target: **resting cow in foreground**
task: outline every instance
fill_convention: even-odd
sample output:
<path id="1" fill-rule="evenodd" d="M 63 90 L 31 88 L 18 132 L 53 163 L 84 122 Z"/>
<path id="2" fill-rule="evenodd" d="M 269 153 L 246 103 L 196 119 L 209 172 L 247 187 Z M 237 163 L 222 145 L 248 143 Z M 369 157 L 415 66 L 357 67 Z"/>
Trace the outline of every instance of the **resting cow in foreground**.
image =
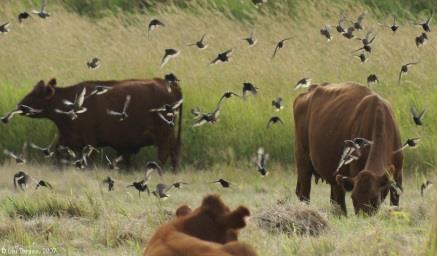
<path id="1" fill-rule="evenodd" d="M 245 217 L 249 216 L 251 212 L 245 207 L 241 206 L 232 212 L 217 195 L 209 195 L 204 198 L 201 206 L 195 210 L 191 210 L 188 206 L 184 205 L 178 208 L 176 212 L 176 218 L 158 228 L 149 241 L 144 253 L 145 256 L 248 256 L 257 256 L 256 252 L 248 245 L 237 241 L 239 230 L 246 226 Z"/>
<path id="2" fill-rule="evenodd" d="M 38 82 L 30 93 L 21 100 L 17 107 L 18 110 L 25 106 L 38 110 L 30 113 L 26 112 L 26 116 L 37 118 L 46 118 L 54 122 L 58 130 L 58 145 L 66 146 L 78 152 L 86 145 L 97 147 L 109 146 L 116 150 L 118 154 L 122 156 L 125 163 L 129 165 L 130 156 L 138 152 L 143 146 L 156 145 L 158 149 L 158 158 L 164 164 L 170 155 L 174 169 L 177 164 L 179 156 L 181 133 L 182 105 L 179 111 L 179 125 L 177 135 L 174 134 L 174 129 L 160 119 L 158 115 L 148 110 L 160 107 L 165 104 L 172 104 L 182 99 L 182 92 L 177 83 L 173 83 L 169 86 L 163 79 L 156 78 L 149 80 L 97 81 L 86 81 L 75 85 L 62 88 L 56 86 L 57 82 L 53 79 L 47 83 L 43 81 Z M 113 109 L 122 109 L 128 97 L 129 105 L 124 108 L 126 117 L 122 120 L 118 117 L 107 114 Z M 81 110 L 76 112 L 67 112 L 68 103 Z M 80 96 L 84 96 L 83 106 L 80 101 Z"/>
<path id="3" fill-rule="evenodd" d="M 350 191 L 356 215 L 361 211 L 367 214 L 373 214 L 390 191 L 390 198 L 391 204 L 397 206 L 399 202 L 399 194 L 396 188 L 402 188 L 402 172 L 403 156 L 402 152 L 393 153 L 401 146 L 400 136 L 390 104 L 366 87 L 352 83 L 312 85 L 307 92 L 301 94 L 295 99 L 294 106 L 295 132 L 295 157 L 298 175 L 296 193 L 300 200 L 310 200 L 311 180 L 313 174 L 318 181 L 319 177 L 331 185 L 331 202 L 337 203 L 346 215 L 345 193 Z M 342 155 L 344 141 L 360 137 L 369 140 L 372 144 L 362 149 L 358 159 L 336 170 Z"/>

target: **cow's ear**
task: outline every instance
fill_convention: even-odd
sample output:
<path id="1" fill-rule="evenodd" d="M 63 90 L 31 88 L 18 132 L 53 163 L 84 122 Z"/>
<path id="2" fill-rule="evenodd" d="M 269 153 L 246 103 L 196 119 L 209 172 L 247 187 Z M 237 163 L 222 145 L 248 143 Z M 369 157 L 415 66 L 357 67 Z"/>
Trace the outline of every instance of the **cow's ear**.
<path id="1" fill-rule="evenodd" d="M 34 91 L 39 92 L 44 92 L 45 90 L 45 82 L 42 80 L 40 80 L 34 87 Z"/>
<path id="2" fill-rule="evenodd" d="M 51 99 L 55 94 L 55 90 L 56 90 L 54 86 L 48 85 L 49 86 L 45 86 L 45 92 L 44 90 L 45 98 L 46 99 Z"/>
<path id="3" fill-rule="evenodd" d="M 56 87 L 57 83 L 57 82 L 56 78 L 52 78 L 48 83 L 47 85 L 52 87 Z"/>
<path id="4" fill-rule="evenodd" d="M 349 177 L 340 175 L 336 175 L 336 180 L 337 184 L 341 185 L 345 191 L 349 192 L 352 191 L 354 186 L 353 179 Z"/>
<path id="5" fill-rule="evenodd" d="M 218 213 L 222 213 L 226 207 L 223 202 L 218 195 L 208 195 L 203 199 L 201 208 L 205 208 L 211 210 L 211 212 Z"/>
<path id="6" fill-rule="evenodd" d="M 182 217 L 187 215 L 191 213 L 192 211 L 192 209 L 186 205 L 183 205 L 179 207 L 176 211 L 176 216 L 178 217 Z"/>
<path id="7" fill-rule="evenodd" d="M 250 216 L 250 212 L 247 207 L 241 206 L 237 208 L 237 209 L 230 213 L 225 216 L 224 221 L 226 226 L 233 229 L 240 229 L 246 226 L 245 217 L 246 217 Z"/>

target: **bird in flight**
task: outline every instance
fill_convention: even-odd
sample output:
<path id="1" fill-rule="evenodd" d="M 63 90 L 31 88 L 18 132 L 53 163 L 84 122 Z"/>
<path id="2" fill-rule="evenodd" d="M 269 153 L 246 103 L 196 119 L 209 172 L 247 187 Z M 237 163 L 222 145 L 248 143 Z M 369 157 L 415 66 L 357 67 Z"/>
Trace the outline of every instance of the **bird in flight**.
<path id="1" fill-rule="evenodd" d="M 180 50 L 171 48 L 167 48 L 169 49 L 165 49 L 165 52 L 163 57 L 161 61 L 160 68 L 162 68 L 172 59 L 178 57 L 181 52 Z"/>
<path id="2" fill-rule="evenodd" d="M 276 45 L 274 52 L 272 56 L 272 59 L 276 56 L 277 52 L 285 46 L 285 42 L 291 39 L 292 39 L 292 37 L 288 37 L 288 38 L 283 39 L 279 41 Z"/>
<path id="3" fill-rule="evenodd" d="M 208 46 L 209 45 L 204 42 L 205 40 L 205 38 L 207 33 L 204 33 L 200 39 L 201 40 L 196 41 L 195 43 L 189 44 L 187 45 L 190 46 L 196 46 L 198 49 L 203 50 L 207 48 Z"/>
<path id="4" fill-rule="evenodd" d="M 38 15 L 40 18 L 45 19 L 49 18 L 50 16 L 50 12 L 49 14 L 46 10 L 47 4 L 47 0 L 42 0 L 42 3 L 41 8 L 38 12 L 38 10 L 33 10 L 32 13 Z"/>
<path id="5" fill-rule="evenodd" d="M 149 39 L 150 32 L 154 31 L 155 30 L 159 27 L 165 27 L 165 24 L 159 20 L 157 19 L 153 19 L 149 22 L 148 29 L 148 37 Z"/>
<path id="6" fill-rule="evenodd" d="M 423 110 L 419 113 L 415 107 L 413 105 L 410 110 L 413 118 L 414 123 L 418 126 L 422 126 L 423 125 L 422 120 L 424 115 L 426 111 L 425 109 Z"/>
<path id="7" fill-rule="evenodd" d="M 229 62 L 232 56 L 231 56 L 233 51 L 234 50 L 230 49 L 226 51 L 218 54 L 217 57 L 210 62 L 209 65 L 213 65 L 215 64 Z"/>
<path id="8" fill-rule="evenodd" d="M 107 114 L 113 116 L 118 116 L 120 117 L 119 121 L 124 121 L 128 116 L 127 111 L 131 101 L 131 95 L 127 95 L 124 102 L 123 107 L 121 112 L 119 112 L 112 110 L 107 109 Z"/>

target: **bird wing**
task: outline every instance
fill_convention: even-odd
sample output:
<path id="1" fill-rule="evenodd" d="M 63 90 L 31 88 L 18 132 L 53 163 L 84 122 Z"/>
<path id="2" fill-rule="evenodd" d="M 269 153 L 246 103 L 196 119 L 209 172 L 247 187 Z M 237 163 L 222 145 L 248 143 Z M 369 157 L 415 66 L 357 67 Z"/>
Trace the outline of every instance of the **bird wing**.
<path id="1" fill-rule="evenodd" d="M 111 115 L 116 116 L 122 115 L 122 113 L 107 109 L 107 111 L 106 109 L 107 114 Z"/>
<path id="2" fill-rule="evenodd" d="M 201 42 L 203 43 L 203 41 L 207 33 L 204 33 L 201 38 L 200 41 Z"/>
<path id="3" fill-rule="evenodd" d="M 413 105 L 410 110 L 413 116 L 413 117 L 417 118 L 418 116 L 418 114 L 416 109 Z"/>
<path id="4" fill-rule="evenodd" d="M 424 109 L 418 116 L 419 119 L 422 119 L 426 111 L 426 109 Z"/>
<path id="5" fill-rule="evenodd" d="M 398 83 L 399 85 L 402 77 L 403 72 L 401 68 L 401 70 L 399 74 Z"/>
<path id="6" fill-rule="evenodd" d="M 167 52 L 163 57 L 161 63 L 160 67 L 162 68 L 162 67 L 166 65 L 166 64 L 169 60 L 171 58 L 169 54 L 168 56 Z"/>
<path id="7" fill-rule="evenodd" d="M 126 111 L 130 103 L 131 99 L 131 95 L 127 95 L 125 100 L 122 113 L 126 113 Z"/>
<path id="8" fill-rule="evenodd" d="M 85 97 L 86 91 L 86 87 L 84 87 L 79 95 L 77 99 L 77 102 L 76 102 L 79 107 L 81 107 L 83 105 Z"/>
<path id="9" fill-rule="evenodd" d="M 12 158 L 17 159 L 18 157 L 12 152 L 6 149 L 3 150 L 5 151 L 3 151 L 5 155 L 6 155 Z"/>
<path id="10" fill-rule="evenodd" d="M 271 118 L 268 122 L 267 127 L 268 129 L 270 127 L 273 121 Z"/>
<path id="11" fill-rule="evenodd" d="M 33 143 L 30 143 L 30 146 L 35 149 L 40 150 L 44 150 L 44 148 L 37 145 Z"/>
<path id="12" fill-rule="evenodd" d="M 44 13 L 47 5 L 47 0 L 42 0 L 41 11 L 41 13 Z"/>
<path id="13" fill-rule="evenodd" d="M 175 110 L 179 108 L 183 102 L 183 97 L 182 99 L 175 103 L 172 107 L 173 110 Z"/>
<path id="14" fill-rule="evenodd" d="M 412 62 L 408 63 L 404 66 L 407 66 L 408 68 L 414 65 L 418 64 L 418 62 Z"/>
<path id="15" fill-rule="evenodd" d="M 279 48 L 279 43 L 278 43 L 275 48 L 273 55 L 272 56 L 272 60 L 274 58 Z"/>
<path id="16" fill-rule="evenodd" d="M 162 119 L 166 124 L 171 125 L 173 124 L 173 121 L 166 120 L 168 119 L 162 115 L 161 112 L 158 112 L 158 117 L 159 115 L 160 119 Z"/>

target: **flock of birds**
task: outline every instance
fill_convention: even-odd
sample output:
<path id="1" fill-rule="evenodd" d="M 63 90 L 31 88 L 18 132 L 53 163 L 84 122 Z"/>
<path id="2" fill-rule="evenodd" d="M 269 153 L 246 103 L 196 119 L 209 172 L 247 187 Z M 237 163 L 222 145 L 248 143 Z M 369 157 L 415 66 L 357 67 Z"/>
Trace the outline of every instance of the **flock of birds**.
<path id="1" fill-rule="evenodd" d="M 361 40 L 362 46 L 354 52 L 361 63 L 365 63 L 371 55 L 376 37 L 373 29 L 369 30 L 363 38 L 357 37 L 355 33 L 364 29 L 364 21 L 367 14 L 365 11 L 354 20 L 348 20 L 346 14 L 342 13 L 335 27 L 336 31 L 346 39 Z M 220 98 L 214 110 L 210 112 L 203 112 L 198 106 L 190 110 L 194 117 L 193 127 L 201 126 L 205 124 L 213 124 L 217 122 L 225 100 L 234 97 L 246 99 L 249 95 L 256 96 L 259 89 L 253 83 L 245 81 L 242 86 L 242 95 L 227 90 Z M 112 87 L 102 86 L 96 86 L 88 95 L 85 87 L 76 93 L 75 100 L 63 99 L 64 109 L 54 109 L 56 113 L 67 116 L 73 120 L 77 119 L 79 115 L 85 113 L 88 109 L 82 105 L 89 97 L 101 95 L 109 91 Z M 344 142 L 344 149 L 338 166 L 337 171 L 343 166 L 347 165 L 361 157 L 361 149 L 374 143 L 364 138 L 355 138 Z M 80 156 L 67 147 L 59 146 L 55 149 L 60 153 L 69 156 L 61 162 L 72 164 L 79 168 L 84 168 L 89 165 L 87 159 L 95 152 L 99 151 L 93 147 L 89 145 L 83 148 Z M 149 110 L 156 113 L 161 120 L 171 127 L 175 126 L 175 118 L 184 99 L 180 101 Z M 146 166 L 146 174 L 144 179 L 132 183 L 127 186 L 135 188 L 140 193 L 145 191 L 151 194 L 148 185 L 152 172 L 157 171 L 161 176 L 161 169 L 156 162 L 149 162 Z M 31 180 L 38 180 L 36 187 L 53 188 L 47 181 L 33 178 L 25 172 L 21 171 L 14 175 L 14 185 L 23 189 Z M 424 31 L 414 39 L 417 47 L 422 47 L 426 45 L 429 39 L 428 35 L 431 31 L 430 24 L 433 17 L 433 12 L 427 20 L 417 23 Z M 267 166 L 268 154 L 264 152 L 264 148 L 259 148 L 253 161 L 258 172 L 265 177 L 268 173 Z M 128 111 L 132 95 L 127 95 L 123 105 L 118 109 L 107 109 L 107 114 L 116 117 L 120 122 L 126 120 L 129 116 Z M 21 105 L 15 110 L 2 117 L 1 121 L 6 123 L 17 114 L 31 115 L 43 111 L 29 106 Z M 177 182 L 170 185 L 160 183 L 152 193 L 159 198 L 164 198 L 168 196 L 168 192 L 173 188 L 178 188 L 188 183 L 182 182 Z M 181 54 L 181 50 L 174 48 L 169 48 L 164 51 L 160 66 L 164 67 L 167 63 Z M 229 62 L 232 56 L 233 49 L 229 49 L 223 52 L 218 53 L 216 57 L 210 61 L 209 65 Z M 165 23 L 158 19 L 152 19 L 148 25 L 147 37 L 150 38 L 150 34 L 162 27 L 166 27 Z M 43 0 L 40 10 L 34 10 L 30 12 L 42 19 L 48 19 L 51 15 L 47 11 L 47 0 Z M 293 37 L 287 37 L 277 42 L 272 54 L 271 58 L 274 59 Z M 195 42 L 187 45 L 202 50 L 208 48 L 206 32 Z M 412 119 L 417 126 L 421 126 L 425 110 L 418 112 L 415 107 L 411 107 Z M 408 73 L 412 66 L 416 65 L 419 61 L 412 61 L 401 66 L 398 79 L 400 84 L 402 77 Z M 409 138 L 395 153 L 408 148 L 415 148 L 421 138 Z M 31 147 L 42 152 L 46 158 L 53 156 L 52 144 L 47 147 L 41 147 L 32 143 Z M 171 92 L 171 85 L 180 81 L 172 72 L 164 76 L 168 91 Z M 295 90 L 302 88 L 308 88 L 312 82 L 311 78 L 306 77 L 299 80 L 294 86 Z M 321 35 L 326 38 L 328 42 L 333 40 L 331 25 L 325 25 L 320 31 Z M 23 164 L 27 161 L 22 157 L 8 150 L 4 150 L 4 154 L 13 159 L 17 164 Z M 122 157 L 111 159 L 105 154 L 105 159 L 109 168 L 118 169 L 118 163 L 122 161 Z M 101 60 L 95 57 L 85 63 L 89 69 L 94 70 L 101 67 Z M 250 47 L 254 47 L 258 41 L 253 30 L 247 37 L 242 38 Z M 282 97 L 272 100 L 272 107 L 277 111 L 284 109 Z M 272 116 L 267 123 L 267 129 L 276 124 L 284 124 L 279 116 Z M 378 24 L 396 33 L 400 27 L 394 16 L 392 25 Z M 370 74 L 367 78 L 368 87 L 378 83 L 380 78 L 375 74 Z M 25 11 L 18 14 L 18 20 L 20 25 L 32 15 Z M 0 25 L 0 34 L 7 34 L 10 30 L 10 21 Z M 103 182 L 108 185 L 108 191 L 113 191 L 115 180 L 108 176 Z M 222 178 L 212 183 L 218 183 L 224 188 L 230 187 L 231 183 Z M 267 0 L 251 0 L 256 7 L 266 4 Z M 431 186 L 433 182 L 425 181 L 421 188 L 421 193 Z"/>

